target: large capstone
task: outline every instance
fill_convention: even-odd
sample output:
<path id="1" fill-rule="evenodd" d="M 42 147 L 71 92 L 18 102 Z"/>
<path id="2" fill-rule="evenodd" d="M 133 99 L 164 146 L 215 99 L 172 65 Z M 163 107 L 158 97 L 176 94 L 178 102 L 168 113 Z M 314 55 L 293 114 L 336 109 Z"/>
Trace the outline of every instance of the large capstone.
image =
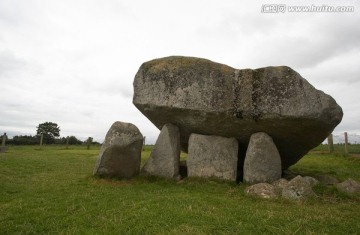
<path id="1" fill-rule="evenodd" d="M 231 67 L 204 59 L 185 57 L 167 57 L 143 63 L 135 76 L 133 103 L 144 115 L 160 129 L 167 123 L 171 123 L 179 127 L 180 131 L 181 145 L 184 151 L 188 151 L 188 140 L 191 133 L 229 137 L 235 137 L 239 142 L 239 170 L 243 169 L 245 154 L 250 137 L 253 133 L 264 132 L 271 136 L 280 154 L 283 168 L 285 169 L 296 162 L 311 149 L 320 144 L 341 121 L 343 114 L 341 108 L 332 97 L 316 89 L 311 85 L 295 71 L 285 66 L 254 69 L 235 69 Z"/>
<path id="2" fill-rule="evenodd" d="M 104 142 L 102 145 L 94 170 L 93 174 L 102 177 L 109 177 L 130 178 L 139 174 L 140 169 L 142 145 L 143 145 L 143 137 L 138 128 L 134 125 L 130 123 L 119 122 L 115 122 L 111 127 L 106 135 Z"/>

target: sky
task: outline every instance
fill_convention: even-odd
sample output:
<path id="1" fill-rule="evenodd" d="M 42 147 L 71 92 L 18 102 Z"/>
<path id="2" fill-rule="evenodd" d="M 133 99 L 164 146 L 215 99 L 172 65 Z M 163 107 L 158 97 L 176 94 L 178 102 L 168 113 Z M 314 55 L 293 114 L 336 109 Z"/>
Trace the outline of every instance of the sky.
<path id="1" fill-rule="evenodd" d="M 101 143 L 113 122 L 120 121 L 134 123 L 146 137 L 147 143 L 155 143 L 159 131 L 132 103 L 134 76 L 142 63 L 153 59 L 174 55 L 201 57 L 239 69 L 286 65 L 294 69 L 318 89 L 332 96 L 342 108 L 344 113 L 343 120 L 334 131 L 335 136 L 347 131 L 350 135 L 360 134 L 360 2 L 342 0 L 283 1 L 259 0 L 245 1 L 231 0 L 60 0 L 0 0 L 0 133 L 7 132 L 8 136 L 21 135 L 35 135 L 37 125 L 48 121 L 58 123 L 61 137 L 73 135 L 83 140 L 90 136 Z M 347 6 L 353 7 L 353 12 L 291 12 L 289 7 L 324 6 L 332 7 Z M 282 12 L 276 12 L 284 2 L 288 4 Z"/>

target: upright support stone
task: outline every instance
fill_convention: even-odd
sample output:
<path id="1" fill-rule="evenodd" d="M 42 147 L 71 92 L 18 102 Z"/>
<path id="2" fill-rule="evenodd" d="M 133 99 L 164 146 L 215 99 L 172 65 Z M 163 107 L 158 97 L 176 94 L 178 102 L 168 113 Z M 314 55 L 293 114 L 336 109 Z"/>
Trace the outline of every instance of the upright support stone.
<path id="1" fill-rule="evenodd" d="M 330 134 L 327 139 L 328 145 L 328 147 L 329 153 L 333 153 L 334 151 L 333 140 L 333 136 L 334 135 Z"/>
<path id="2" fill-rule="evenodd" d="M 163 127 L 155 144 L 154 150 L 152 151 L 150 156 L 148 160 L 145 164 L 143 168 L 141 173 L 145 175 L 151 175 L 162 176 L 167 178 L 171 178 L 178 179 L 179 175 L 180 147 L 180 135 L 179 128 L 176 126 L 171 124 L 167 124 L 163 126 Z"/>
<path id="3" fill-rule="evenodd" d="M 228 138 L 216 136 L 210 136 L 195 134 L 191 134 L 189 139 L 188 158 L 187 160 L 188 174 L 189 177 L 202 177 L 207 178 L 212 177 L 224 180 L 228 180 L 235 181 L 237 177 L 238 146 L 238 141 L 234 138 Z"/>
<path id="4" fill-rule="evenodd" d="M 252 184 L 255 183 L 271 183 L 281 178 L 282 169 L 281 164 L 281 160 L 280 155 L 271 137 L 267 134 L 263 132 L 259 132 L 251 135 L 249 144 L 248 146 L 244 163 L 244 181 Z"/>
<path id="5" fill-rule="evenodd" d="M 349 153 L 348 150 L 348 136 L 347 132 L 344 132 L 345 140 L 345 153 L 348 154 Z"/>

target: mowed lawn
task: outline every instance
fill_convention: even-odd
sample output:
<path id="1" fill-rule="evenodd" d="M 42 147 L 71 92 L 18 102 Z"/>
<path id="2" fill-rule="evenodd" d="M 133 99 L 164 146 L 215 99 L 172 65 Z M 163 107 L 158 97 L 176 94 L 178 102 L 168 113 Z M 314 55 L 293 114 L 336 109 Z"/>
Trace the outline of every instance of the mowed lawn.
<path id="1" fill-rule="evenodd" d="M 319 197 L 304 201 L 290 201 L 282 199 L 269 200 L 250 197 L 244 194 L 245 185 L 233 183 L 194 179 L 186 179 L 179 182 L 157 178 L 146 178 L 140 177 L 130 180 L 101 179 L 92 177 L 92 172 L 99 150 L 96 146 L 89 150 L 82 146 L 67 149 L 63 147 L 47 146 L 40 150 L 35 146 L 28 147 L 11 147 L 6 154 L 0 154 L 0 234 L 170 234 L 360 234 L 360 195 L 349 195 L 338 191 L 333 187 L 317 186 L 315 190 Z M 314 176 L 322 174 L 328 174 L 344 180 L 350 177 L 360 182 L 360 158 L 347 156 L 323 154 L 309 154 L 290 169 L 294 173 Z M 148 147 L 143 153 L 143 162 L 148 157 L 150 152 Z"/>

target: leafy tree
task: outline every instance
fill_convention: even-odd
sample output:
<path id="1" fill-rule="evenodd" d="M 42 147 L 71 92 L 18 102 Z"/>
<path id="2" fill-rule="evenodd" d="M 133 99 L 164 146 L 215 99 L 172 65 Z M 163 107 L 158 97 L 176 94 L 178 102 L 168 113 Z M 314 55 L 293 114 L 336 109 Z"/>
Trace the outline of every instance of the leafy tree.
<path id="1" fill-rule="evenodd" d="M 69 145 L 79 145 L 83 144 L 83 141 L 82 141 L 78 139 L 74 136 L 69 136 Z M 60 138 L 56 138 L 55 140 L 55 144 L 64 145 L 67 143 L 67 137 L 62 137 Z"/>
<path id="2" fill-rule="evenodd" d="M 50 122 L 44 122 L 46 123 L 42 123 L 37 126 L 37 134 L 39 137 L 42 133 L 43 135 L 43 143 L 50 144 L 54 143 L 55 141 L 55 137 L 59 137 L 60 135 L 60 128 L 58 125 L 58 124 Z"/>
<path id="3" fill-rule="evenodd" d="M 24 135 L 18 135 L 20 136 L 15 136 L 7 142 L 8 144 L 19 145 L 34 145 L 39 144 L 39 140 L 37 136 L 33 136 L 29 135 L 30 136 Z"/>
<path id="4" fill-rule="evenodd" d="M 77 145 L 82 144 L 82 141 L 78 139 L 74 136 L 70 136 L 69 139 L 69 145 Z"/>

